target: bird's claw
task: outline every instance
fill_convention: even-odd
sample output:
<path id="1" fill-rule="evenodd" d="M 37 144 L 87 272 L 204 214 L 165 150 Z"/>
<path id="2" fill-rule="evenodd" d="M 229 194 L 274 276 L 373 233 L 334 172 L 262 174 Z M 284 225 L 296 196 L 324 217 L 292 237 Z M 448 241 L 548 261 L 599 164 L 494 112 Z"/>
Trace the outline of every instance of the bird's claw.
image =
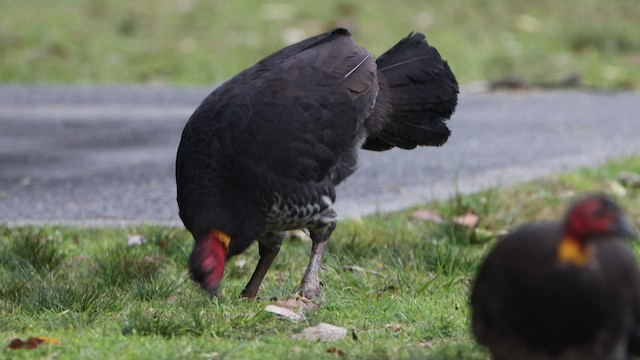
<path id="1" fill-rule="evenodd" d="M 297 294 L 296 295 L 301 299 L 305 299 L 308 301 L 312 301 L 314 300 L 322 294 L 322 288 L 320 284 L 311 284 L 305 283 L 303 284 L 302 284 Z"/>

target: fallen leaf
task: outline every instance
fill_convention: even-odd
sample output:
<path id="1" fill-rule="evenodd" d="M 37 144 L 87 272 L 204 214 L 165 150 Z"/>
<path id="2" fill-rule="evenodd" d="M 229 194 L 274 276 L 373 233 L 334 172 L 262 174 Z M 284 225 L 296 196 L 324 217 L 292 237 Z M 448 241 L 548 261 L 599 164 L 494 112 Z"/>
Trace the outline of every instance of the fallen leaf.
<path id="1" fill-rule="evenodd" d="M 24 343 L 21 339 L 15 338 L 11 340 L 8 346 L 9 349 L 20 349 L 24 347 L 25 345 L 25 341 Z"/>
<path id="2" fill-rule="evenodd" d="M 318 325 L 311 327 L 306 328 L 299 333 L 292 336 L 292 338 L 297 339 L 304 339 L 312 341 L 336 341 L 345 338 L 347 335 L 347 330 L 343 328 L 334 326 L 326 323 L 319 323 Z"/>
<path id="3" fill-rule="evenodd" d="M 265 311 L 273 313 L 282 317 L 287 318 L 293 321 L 301 321 L 306 320 L 306 317 L 302 314 L 296 312 L 290 309 L 270 304 L 265 307 Z"/>
<path id="4" fill-rule="evenodd" d="M 465 215 L 454 217 L 453 219 L 454 223 L 461 225 L 467 228 L 474 228 L 477 224 L 479 220 L 478 216 L 470 212 L 468 212 L 464 214 Z"/>
<path id="5" fill-rule="evenodd" d="M 42 340 L 45 344 L 58 345 L 61 343 L 59 339 L 50 337 L 39 337 L 36 339 Z"/>
<path id="6" fill-rule="evenodd" d="M 128 238 L 127 245 L 130 246 L 135 246 L 143 244 L 146 240 L 144 236 L 140 235 L 130 235 Z"/>
<path id="7" fill-rule="evenodd" d="M 317 311 L 320 306 L 312 301 L 302 297 L 296 296 L 286 300 L 276 300 L 264 309 L 267 311 L 289 319 L 293 321 L 297 321 L 306 320 L 306 316 L 301 311 Z"/>
<path id="8" fill-rule="evenodd" d="M 163 240 L 159 240 L 158 245 L 161 248 L 165 250 L 169 250 L 170 249 L 170 245 L 167 241 Z"/>
<path id="9" fill-rule="evenodd" d="M 20 340 L 22 339 L 16 338 L 12 339 L 10 343 L 7 347 L 12 350 L 23 349 L 33 349 L 37 347 L 41 344 L 46 344 L 59 345 L 60 343 L 59 339 L 47 337 L 30 337 L 25 341 Z"/>
<path id="10" fill-rule="evenodd" d="M 338 355 L 340 357 L 344 357 L 345 355 L 345 353 L 343 351 L 338 349 L 334 347 L 330 347 L 332 348 L 327 349 L 327 353 L 334 353 Z"/>
<path id="11" fill-rule="evenodd" d="M 37 347 L 42 343 L 44 343 L 44 341 L 37 338 L 34 338 L 30 337 L 27 341 L 22 344 L 24 344 L 23 348 L 29 349 L 33 349 Z"/>
<path id="12" fill-rule="evenodd" d="M 420 209 L 413 212 L 412 216 L 416 219 L 430 221 L 439 224 L 443 222 L 443 220 L 441 216 L 440 216 L 436 213 L 430 210 L 424 209 Z"/>

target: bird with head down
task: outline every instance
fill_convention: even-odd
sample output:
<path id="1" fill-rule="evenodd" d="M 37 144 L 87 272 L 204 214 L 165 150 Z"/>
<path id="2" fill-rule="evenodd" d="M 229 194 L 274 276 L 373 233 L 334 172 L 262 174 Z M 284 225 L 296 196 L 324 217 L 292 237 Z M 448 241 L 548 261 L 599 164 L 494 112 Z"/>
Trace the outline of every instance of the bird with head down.
<path id="1" fill-rule="evenodd" d="M 247 299 L 256 297 L 260 284 L 278 253 L 286 230 L 307 228 L 312 240 L 311 256 L 298 293 L 311 300 L 321 293 L 319 272 L 327 241 L 335 228 L 337 215 L 333 208 L 335 200 L 335 187 L 356 170 L 358 148 L 381 151 L 395 147 L 410 149 L 420 146 L 441 146 L 451 134 L 445 123 L 451 116 L 457 104 L 458 84 L 449 66 L 420 33 L 411 33 L 377 59 L 352 41 L 349 31 L 339 28 L 289 46 L 263 59 L 217 88 L 202 101 L 185 126 L 176 157 L 177 200 L 181 219 L 196 241 L 188 263 L 192 276 L 208 293 L 215 294 L 222 280 L 227 260 L 243 251 L 257 239 L 260 258 L 253 275 L 242 293 Z"/>

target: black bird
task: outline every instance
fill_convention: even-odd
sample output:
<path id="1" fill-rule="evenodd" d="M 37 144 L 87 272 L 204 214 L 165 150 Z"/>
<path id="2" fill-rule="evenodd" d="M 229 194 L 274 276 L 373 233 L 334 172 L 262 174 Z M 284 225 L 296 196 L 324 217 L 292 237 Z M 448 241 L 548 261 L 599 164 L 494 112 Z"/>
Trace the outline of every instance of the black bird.
<path id="1" fill-rule="evenodd" d="M 640 306 L 640 274 L 636 260 L 625 239 L 634 236 L 635 230 L 618 205 L 603 195 L 592 194 L 575 202 L 568 210 L 562 222 L 543 222 L 523 225 L 504 236 L 487 256 L 479 271 L 471 294 L 472 330 L 479 343 L 487 346 L 495 359 L 541 360 L 548 359 L 576 360 L 580 359 L 615 360 L 629 359 L 631 354 L 639 354 Z"/>
<path id="2" fill-rule="evenodd" d="M 310 260 L 299 289 L 300 295 L 312 299 L 321 292 L 318 274 L 327 241 L 335 227 L 336 215 L 332 207 L 335 200 L 335 187 L 356 170 L 358 148 L 380 151 L 395 147 L 410 149 L 420 146 L 441 146 L 451 134 L 445 123 L 457 106 L 458 85 L 452 72 L 435 48 L 429 46 L 422 34 L 412 33 L 377 59 L 353 42 L 347 29 L 338 28 L 287 47 L 261 60 L 223 84 L 206 97 L 193 114 L 184 128 L 176 159 L 177 198 L 181 220 L 197 241 L 188 262 L 192 276 L 206 291 L 215 294 L 221 280 L 227 259 L 244 251 L 254 240 L 258 240 L 260 258 L 254 273 L 241 295 L 254 299 L 265 275 L 278 252 L 286 230 L 308 228 L 313 243 Z"/>

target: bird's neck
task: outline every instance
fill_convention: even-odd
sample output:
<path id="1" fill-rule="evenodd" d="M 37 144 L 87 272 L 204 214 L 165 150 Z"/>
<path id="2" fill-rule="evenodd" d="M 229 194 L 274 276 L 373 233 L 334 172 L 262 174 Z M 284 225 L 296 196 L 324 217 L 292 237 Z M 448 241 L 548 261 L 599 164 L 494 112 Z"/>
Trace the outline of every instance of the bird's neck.
<path id="1" fill-rule="evenodd" d="M 579 267 L 583 267 L 587 265 L 593 256 L 594 252 L 592 245 L 586 244 L 580 239 L 568 235 L 564 235 L 558 245 L 557 252 L 558 260 L 562 263 L 572 264 Z"/>

